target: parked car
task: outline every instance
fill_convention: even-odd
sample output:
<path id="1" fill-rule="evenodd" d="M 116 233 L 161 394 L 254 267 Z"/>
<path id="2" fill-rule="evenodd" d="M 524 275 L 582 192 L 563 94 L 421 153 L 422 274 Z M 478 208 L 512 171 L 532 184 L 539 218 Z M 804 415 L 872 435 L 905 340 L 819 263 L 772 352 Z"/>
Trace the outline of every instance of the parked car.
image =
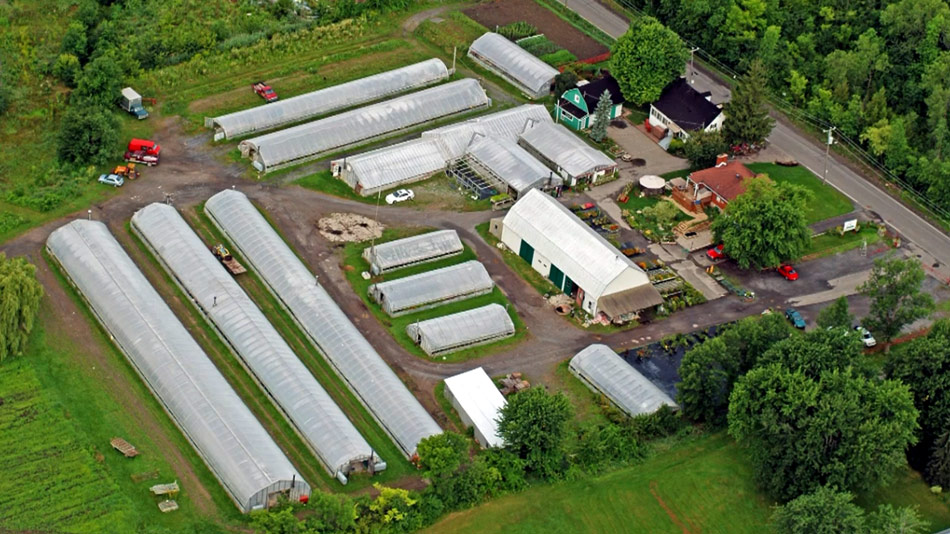
<path id="1" fill-rule="evenodd" d="M 159 156 L 149 154 L 144 150 L 140 150 L 136 151 L 126 151 L 124 155 L 125 162 L 140 163 L 150 167 L 159 164 Z"/>
<path id="2" fill-rule="evenodd" d="M 128 143 L 127 150 L 131 152 L 143 151 L 150 156 L 160 156 L 161 146 L 155 142 L 151 140 L 149 140 L 134 138 Z"/>
<path id="3" fill-rule="evenodd" d="M 387 195 L 385 199 L 387 204 L 392 205 L 392 204 L 414 199 L 414 192 L 410 189 L 401 189 Z"/>
<path id="4" fill-rule="evenodd" d="M 724 244 L 720 243 L 720 244 L 714 247 L 707 250 L 707 256 L 712 260 L 716 260 L 721 259 L 725 257 L 723 251 Z"/>
<path id="5" fill-rule="evenodd" d="M 252 90 L 257 94 L 264 99 L 266 103 L 270 103 L 278 100 L 278 96 L 272 88 L 263 81 L 260 81 L 252 84 Z"/>
<path id="6" fill-rule="evenodd" d="M 855 327 L 855 331 L 858 332 L 862 342 L 866 348 L 874 347 L 876 344 L 876 340 L 873 336 L 867 329 L 860 325 Z"/>
<path id="7" fill-rule="evenodd" d="M 114 174 L 103 174 L 98 177 L 98 182 L 116 187 L 121 187 L 124 183 L 124 177 Z"/>
<path id="8" fill-rule="evenodd" d="M 796 270 L 790 265 L 786 264 L 782 264 L 777 269 L 780 274 L 786 279 L 790 281 L 794 281 L 798 279 L 799 276 Z"/>
<path id="9" fill-rule="evenodd" d="M 793 308 L 787 308 L 785 311 L 785 315 L 788 320 L 792 323 L 795 328 L 801 329 L 805 329 L 806 325 L 805 321 L 799 312 Z"/>

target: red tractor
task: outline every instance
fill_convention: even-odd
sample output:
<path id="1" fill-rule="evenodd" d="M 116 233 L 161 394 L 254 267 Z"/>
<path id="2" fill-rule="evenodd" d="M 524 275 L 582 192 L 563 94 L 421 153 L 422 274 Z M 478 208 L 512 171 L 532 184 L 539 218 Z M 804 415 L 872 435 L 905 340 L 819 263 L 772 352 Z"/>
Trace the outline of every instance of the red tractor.
<path id="1" fill-rule="evenodd" d="M 260 96 L 268 103 L 274 102 L 278 100 L 278 96 L 271 87 L 264 82 L 260 81 L 252 84 L 252 90 Z"/>

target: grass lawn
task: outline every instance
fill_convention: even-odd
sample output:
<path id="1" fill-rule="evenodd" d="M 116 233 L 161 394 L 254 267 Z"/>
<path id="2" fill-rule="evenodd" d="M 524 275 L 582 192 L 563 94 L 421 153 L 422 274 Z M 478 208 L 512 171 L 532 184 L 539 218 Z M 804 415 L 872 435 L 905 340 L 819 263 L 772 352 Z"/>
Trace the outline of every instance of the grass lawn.
<path id="1" fill-rule="evenodd" d="M 398 189 L 411 189 L 415 195 L 413 200 L 398 204 L 398 206 L 422 210 L 426 209 L 464 211 L 483 211 L 491 208 L 490 199 L 472 200 L 469 196 L 458 191 L 453 181 L 441 172 L 421 181 L 394 187 L 379 194 L 364 196 L 359 195 L 345 182 L 332 176 L 331 170 L 324 170 L 298 179 L 294 183 L 305 188 L 338 197 L 373 205 L 378 202 L 384 207 L 386 195 Z"/>
<path id="2" fill-rule="evenodd" d="M 821 235 L 813 237 L 809 246 L 803 254 L 803 259 L 812 259 L 842 253 L 861 246 L 866 239 L 869 247 L 880 241 L 877 229 L 874 225 L 864 225 L 859 232 L 850 232 L 840 235 L 833 229 Z"/>
<path id="3" fill-rule="evenodd" d="M 661 197 L 642 197 L 631 195 L 625 203 L 618 203 L 622 210 L 627 210 L 633 221 L 632 227 L 638 230 L 649 238 L 666 235 L 672 238 L 672 229 L 675 224 L 682 221 L 691 220 L 690 216 L 680 210 L 678 210 L 672 226 L 665 227 L 662 231 L 652 218 L 648 218 L 642 214 L 637 212 L 654 206 L 664 201 L 669 202 L 675 202 L 672 200 L 666 200 Z"/>
<path id="4" fill-rule="evenodd" d="M 495 303 L 506 307 L 515 327 L 515 334 L 511 337 L 491 343 L 435 357 L 436 361 L 457 362 L 480 357 L 491 353 L 501 347 L 515 344 L 527 337 L 527 330 L 524 324 L 507 298 L 497 286 L 488 294 L 446 304 L 396 317 L 391 317 L 376 303 L 368 295 L 368 289 L 371 284 L 386 280 L 398 279 L 475 259 L 477 258 L 474 252 L 466 246 L 462 254 L 437 261 L 401 269 L 367 280 L 363 279 L 361 273 L 369 270 L 369 265 L 362 257 L 362 252 L 371 245 L 370 243 L 347 243 L 344 249 L 344 264 L 346 268 L 346 276 L 354 290 L 373 314 L 403 347 L 409 352 L 417 356 L 428 359 L 432 358 L 413 342 L 406 332 L 406 327 L 415 322 L 443 316 Z M 431 229 L 415 228 L 386 229 L 380 243 L 425 232 Z"/>
<path id="5" fill-rule="evenodd" d="M 804 166 L 786 167 L 771 163 L 751 163 L 746 166 L 754 172 L 767 174 L 774 181 L 778 183 L 787 183 L 800 186 L 812 193 L 813 197 L 808 204 L 807 220 L 809 224 L 848 213 L 855 210 L 850 200 L 837 190 L 823 182 Z"/>

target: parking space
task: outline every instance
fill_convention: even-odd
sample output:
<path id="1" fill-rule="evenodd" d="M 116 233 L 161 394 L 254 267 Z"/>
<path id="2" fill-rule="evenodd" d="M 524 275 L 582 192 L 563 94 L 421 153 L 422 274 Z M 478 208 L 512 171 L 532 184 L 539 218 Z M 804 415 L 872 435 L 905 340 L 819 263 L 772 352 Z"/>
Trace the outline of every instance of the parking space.
<path id="1" fill-rule="evenodd" d="M 626 152 L 636 158 L 645 160 L 645 165 L 635 167 L 629 163 L 621 164 L 620 169 L 622 174 L 634 174 L 638 176 L 649 174 L 659 175 L 689 167 L 688 161 L 670 155 L 655 142 L 643 132 L 629 122 L 623 121 L 625 127 L 621 128 L 613 124 L 608 127 L 608 136 Z"/>

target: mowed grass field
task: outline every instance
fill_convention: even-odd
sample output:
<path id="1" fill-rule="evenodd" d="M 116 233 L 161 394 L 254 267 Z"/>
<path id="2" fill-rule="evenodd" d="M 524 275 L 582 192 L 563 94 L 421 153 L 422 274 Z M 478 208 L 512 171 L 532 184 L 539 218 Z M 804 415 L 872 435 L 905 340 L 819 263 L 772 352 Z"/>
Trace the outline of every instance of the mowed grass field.
<path id="1" fill-rule="evenodd" d="M 775 182 L 797 185 L 811 192 L 813 198 L 808 202 L 807 220 L 808 224 L 849 213 L 855 209 L 850 200 L 835 188 L 821 182 L 820 178 L 803 166 L 788 167 L 770 163 L 751 163 L 746 166 L 754 172 L 766 174 Z"/>

